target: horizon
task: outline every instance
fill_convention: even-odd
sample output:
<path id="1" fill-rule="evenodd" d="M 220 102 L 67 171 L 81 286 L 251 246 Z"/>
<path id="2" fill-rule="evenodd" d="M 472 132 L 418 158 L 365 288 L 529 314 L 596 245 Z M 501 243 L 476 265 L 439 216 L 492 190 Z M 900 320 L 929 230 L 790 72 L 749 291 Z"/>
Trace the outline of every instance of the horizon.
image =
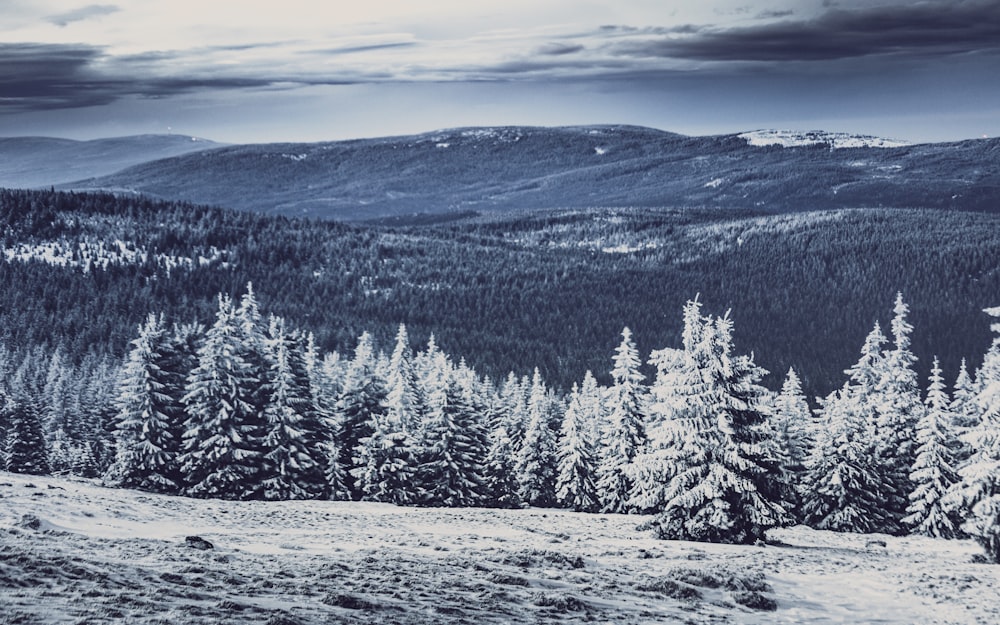
<path id="1" fill-rule="evenodd" d="M 99 141 L 145 137 L 175 137 L 212 143 L 222 147 L 231 146 L 294 143 L 329 143 L 415 137 L 468 130 L 503 129 L 527 129 L 546 130 L 604 128 L 637 128 L 693 138 L 708 137 L 738 136 L 760 132 L 790 133 L 794 135 L 803 135 L 816 133 L 898 141 L 903 143 L 902 147 L 912 145 L 987 140 L 992 137 L 974 137 L 952 141 L 910 141 L 905 138 L 843 131 L 833 131 L 822 128 L 797 129 L 783 128 L 755 128 L 729 132 L 705 134 L 689 134 L 661 128 L 631 124 L 600 123 L 595 124 L 537 125 L 526 124 L 463 126 L 436 128 L 404 134 L 393 134 L 362 136 L 355 136 L 333 139 L 317 139 L 313 141 L 291 141 L 283 140 L 252 142 L 235 142 L 221 141 L 213 137 L 192 135 L 180 132 L 173 132 L 126 134 L 79 138 L 51 135 L 0 135 L 0 140 L 13 139 L 48 139 L 78 142 Z"/>

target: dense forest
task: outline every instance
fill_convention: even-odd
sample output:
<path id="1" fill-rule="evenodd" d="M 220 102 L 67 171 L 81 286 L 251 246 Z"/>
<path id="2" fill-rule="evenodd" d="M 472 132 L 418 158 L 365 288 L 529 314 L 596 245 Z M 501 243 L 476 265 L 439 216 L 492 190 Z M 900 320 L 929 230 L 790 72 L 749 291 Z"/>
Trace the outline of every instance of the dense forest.
<path id="1" fill-rule="evenodd" d="M 0 341 L 16 354 L 38 347 L 75 365 L 88 359 L 121 359 L 136 328 L 152 310 L 184 324 L 211 317 L 219 291 L 235 296 L 252 280 L 266 308 L 312 333 L 320 349 L 348 353 L 362 331 L 370 331 L 377 345 L 387 346 L 403 322 L 416 342 L 425 342 L 433 332 L 441 346 L 497 380 L 512 370 L 523 376 L 537 367 L 553 387 L 565 391 L 589 369 L 607 384 L 606 360 L 623 325 L 631 327 L 643 353 L 677 338 L 682 328 L 676 312 L 696 294 L 718 315 L 732 308 L 736 342 L 776 375 L 795 366 L 810 402 L 836 388 L 867 328 L 885 315 L 895 293 L 902 290 L 911 306 L 917 371 L 926 377 L 935 353 L 946 371 L 956 371 L 963 357 L 974 367 L 990 339 L 982 311 L 1000 290 L 1000 217 L 972 212 L 863 210 L 776 215 L 743 211 L 643 209 L 599 209 L 480 217 L 473 214 L 353 225 L 273 217 L 126 196 L 9 191 L 0 193 L 4 262 L 0 262 Z M 763 384 L 776 390 L 781 376 L 770 375 Z"/>
<path id="2" fill-rule="evenodd" d="M 28 473 L 64 472 L 101 477 L 109 485 L 197 497 L 282 500 L 305 499 L 359 500 L 426 506 L 565 507 L 584 512 L 641 513 L 660 538 L 742 543 L 765 541 L 767 529 L 801 521 L 819 529 L 859 532 L 916 533 L 943 538 L 974 536 L 991 560 L 1000 562 L 997 421 L 1000 410 L 1000 335 L 995 338 L 979 369 L 971 373 L 964 362 L 949 393 L 936 358 L 925 394 L 914 369 L 908 304 L 897 294 L 887 337 L 878 323 L 867 336 L 842 388 L 829 394 L 813 414 L 792 368 L 778 394 L 759 386 L 765 370 L 735 349 L 731 316 L 705 315 L 697 298 L 683 305 L 681 345 L 654 350 L 646 361 L 656 369 L 650 381 L 640 370 L 643 359 L 627 326 L 610 362 L 611 385 L 602 387 L 589 370 L 567 395 L 553 392 L 536 368 L 531 378 L 511 374 L 498 383 L 441 350 L 432 337 L 424 350 L 414 351 L 405 325 L 399 325 L 391 354 L 376 351 L 369 333 L 359 335 L 351 357 L 319 351 L 312 336 L 262 312 L 250 283 L 238 302 L 220 293 L 213 323 L 170 325 L 162 314 L 149 314 L 118 371 L 97 379 L 82 377 L 53 358 L 43 373 L 34 354 L 19 363 L 5 352 L 0 364 L 7 371 L 0 392 L 0 426 L 4 431 L 3 463 L 6 470 Z M 1000 318 L 1000 307 L 985 312 Z"/>
<path id="3" fill-rule="evenodd" d="M 685 210 L 589 210 L 354 225 L 276 218 L 127 196 L 8 191 L 0 193 L 3 252 L 0 310 L 0 426 L 6 470 L 101 477 L 108 484 L 197 497 L 252 499 L 333 498 L 444 506 L 563 506 L 583 511 L 644 513 L 660 537 L 744 543 L 762 540 L 769 528 L 800 521 L 822 529 L 975 537 L 998 560 L 996 415 L 1000 340 L 991 341 L 983 313 L 999 290 L 997 217 L 973 213 L 854 210 L 781 215 Z M 779 372 L 765 389 L 767 368 Z"/>

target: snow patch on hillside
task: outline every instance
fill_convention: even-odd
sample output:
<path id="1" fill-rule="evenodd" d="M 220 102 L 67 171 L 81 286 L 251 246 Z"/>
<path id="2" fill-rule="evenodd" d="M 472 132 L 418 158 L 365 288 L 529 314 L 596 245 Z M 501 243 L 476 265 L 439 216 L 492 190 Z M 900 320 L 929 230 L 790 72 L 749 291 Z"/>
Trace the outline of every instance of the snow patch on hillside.
<path id="1" fill-rule="evenodd" d="M 170 271 L 177 268 L 192 268 L 196 266 L 207 266 L 222 261 L 224 252 L 212 246 L 207 252 L 208 256 L 203 255 L 193 258 L 163 254 L 151 254 L 145 247 L 133 242 L 118 240 L 108 243 L 104 241 L 70 241 L 63 239 L 28 243 L 19 243 L 2 249 L 3 258 L 8 262 L 24 262 L 39 261 L 53 266 L 77 268 L 86 273 L 97 270 L 106 270 L 110 267 L 140 264 L 144 264 L 151 261 L 169 275 Z"/>
<path id="2" fill-rule="evenodd" d="M 910 145 L 908 142 L 865 135 L 858 135 L 821 131 L 810 131 L 802 132 L 786 130 L 756 130 L 737 135 L 750 145 L 760 147 L 776 145 L 784 147 L 798 147 L 818 145 L 825 145 L 833 149 L 858 148 L 896 148 Z"/>

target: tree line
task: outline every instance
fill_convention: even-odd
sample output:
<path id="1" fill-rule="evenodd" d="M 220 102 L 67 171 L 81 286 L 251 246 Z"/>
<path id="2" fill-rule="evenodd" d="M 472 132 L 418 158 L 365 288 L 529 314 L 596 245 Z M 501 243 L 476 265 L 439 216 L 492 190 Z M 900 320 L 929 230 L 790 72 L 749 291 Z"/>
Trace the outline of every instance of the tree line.
<path id="1" fill-rule="evenodd" d="M 424 349 L 413 350 L 405 325 L 400 325 L 390 354 L 377 350 L 371 334 L 361 333 L 351 357 L 320 350 L 312 337 L 279 317 L 262 315 L 250 284 L 238 302 L 220 294 L 212 324 L 169 325 L 163 315 L 151 314 L 138 330 L 103 412 L 105 424 L 74 425 L 75 440 L 57 470 L 101 474 L 110 485 L 198 497 L 283 500 L 298 499 L 368 500 L 407 505 L 520 507 L 534 506 L 648 515 L 646 525 L 663 538 L 745 543 L 763 540 L 767 529 L 797 522 L 835 531 L 917 533 L 947 538 L 971 535 L 998 559 L 1000 462 L 1000 336 L 994 341 L 976 372 L 961 368 L 950 397 L 936 361 L 924 396 L 916 374 L 907 304 L 897 296 L 888 340 L 876 323 L 843 387 L 823 398 L 815 414 L 808 406 L 795 370 L 789 370 L 781 391 L 774 394 L 759 384 L 765 372 L 750 356 L 735 352 L 731 316 L 705 315 L 698 297 L 683 307 L 681 346 L 654 350 L 646 361 L 656 373 L 647 381 L 632 332 L 626 327 L 610 364 L 610 385 L 601 385 L 590 372 L 566 393 L 556 393 L 538 373 L 495 381 L 442 351 L 432 337 Z M 4 385 L 5 467 L 15 472 L 44 473 L 53 470 L 53 451 L 69 424 L 52 423 L 52 407 L 32 400 L 36 393 L 18 385 L 30 378 L 23 365 Z"/>

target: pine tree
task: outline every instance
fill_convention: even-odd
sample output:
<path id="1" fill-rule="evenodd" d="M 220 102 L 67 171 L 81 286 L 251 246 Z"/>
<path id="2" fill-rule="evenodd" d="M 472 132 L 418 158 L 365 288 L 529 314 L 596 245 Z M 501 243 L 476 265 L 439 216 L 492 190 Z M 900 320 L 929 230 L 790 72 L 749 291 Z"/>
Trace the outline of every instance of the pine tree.
<path id="1" fill-rule="evenodd" d="M 954 419 L 954 429 L 959 441 L 959 447 L 956 451 L 956 466 L 960 466 L 966 462 L 974 451 L 968 444 L 964 442 L 963 437 L 977 426 L 980 420 L 979 409 L 976 403 L 975 384 L 968 371 L 966 360 L 962 358 L 960 369 L 954 385 L 953 398 L 950 407 L 950 411 Z"/>
<path id="2" fill-rule="evenodd" d="M 606 390 L 599 385 L 591 370 L 587 370 L 579 389 L 579 419 L 594 447 L 594 459 L 595 463 L 599 461 L 599 448 L 609 427 L 608 416 L 604 399 Z"/>
<path id="3" fill-rule="evenodd" d="M 667 348 L 652 351 L 649 361 L 657 370 L 649 393 L 647 433 L 647 444 L 630 465 L 629 470 L 633 485 L 628 504 L 632 509 L 649 514 L 663 510 L 668 502 L 666 498 L 667 488 L 680 465 L 684 434 L 681 418 L 689 405 L 686 397 L 694 393 L 699 386 L 697 380 L 699 373 L 693 359 L 695 345 L 689 344 L 685 350 Z M 700 315 L 686 319 L 686 323 L 701 323 Z M 701 306 L 696 302 L 689 302 L 686 310 Z"/>
<path id="4" fill-rule="evenodd" d="M 517 447 L 511 434 L 521 429 L 515 422 L 519 424 L 522 417 L 515 413 L 516 408 L 512 407 L 510 398 L 515 395 L 523 397 L 517 377 L 511 372 L 497 397 L 493 400 L 496 406 L 492 409 L 493 419 L 489 426 L 489 439 L 490 443 L 484 467 L 484 505 L 499 508 L 518 508 L 521 504 L 519 495 L 520 489 L 517 477 Z"/>
<path id="5" fill-rule="evenodd" d="M 946 495 L 945 506 L 967 519 L 961 529 L 976 540 L 982 547 L 991 561 L 1000 563 L 1000 336 L 996 336 L 993 341 L 976 376 L 978 391 L 975 399 L 982 415 L 978 424 L 963 437 L 974 452 L 960 471 L 962 481 Z M 985 310 L 990 315 L 1000 319 L 1000 307 Z M 990 325 L 994 332 L 1000 335 L 1000 321 Z"/>
<path id="6" fill-rule="evenodd" d="M 940 538 L 955 538 L 958 534 L 958 519 L 946 509 L 941 500 L 960 479 L 954 468 L 954 452 L 958 446 L 952 430 L 954 421 L 937 358 L 934 358 L 926 402 L 927 407 L 917 425 L 917 441 L 919 446 L 910 477 L 915 486 L 909 497 L 908 515 L 901 520 L 911 528 L 913 533 Z"/>
<path id="7" fill-rule="evenodd" d="M 891 326 L 894 344 L 893 349 L 886 353 L 884 364 L 876 389 L 877 402 L 875 406 L 877 418 L 878 457 L 882 459 L 891 488 L 890 496 L 885 499 L 885 503 L 895 519 L 900 521 L 906 512 L 908 494 L 914 489 L 909 475 L 916 457 L 916 425 L 925 410 L 920 398 L 920 386 L 914 367 L 916 360 L 910 349 L 910 335 L 913 329 L 906 319 L 910 308 L 903 302 L 902 294 L 897 294 Z"/>
<path id="8" fill-rule="evenodd" d="M 540 507 L 552 507 L 556 504 L 555 489 L 556 468 L 555 463 L 556 442 L 555 433 L 550 426 L 549 404 L 544 383 L 537 368 L 533 376 L 527 410 L 528 420 L 523 443 L 517 459 L 517 470 L 521 500 L 528 505 Z"/>
<path id="9" fill-rule="evenodd" d="M 877 386 L 883 378 L 886 358 L 883 349 L 886 339 L 877 321 L 871 332 L 866 336 L 858 362 L 846 371 L 850 379 L 841 390 L 833 392 L 821 402 L 820 419 L 816 442 L 808 464 L 802 507 L 804 521 L 813 528 L 864 533 L 881 532 L 895 533 L 899 531 L 898 518 L 892 513 L 898 505 L 886 506 L 897 496 L 887 470 L 879 455 Z"/>
<path id="10" fill-rule="evenodd" d="M 386 381 L 387 391 L 386 406 L 392 428 L 402 433 L 410 433 L 419 429 L 423 414 L 423 400 L 412 358 L 406 326 L 400 323 L 397 334 L 395 346 L 390 359 Z"/>
<path id="11" fill-rule="evenodd" d="M 476 403 L 471 389 L 453 376 L 447 383 L 439 408 L 433 412 L 427 425 L 419 473 L 419 480 L 422 488 L 421 501 L 424 505 L 458 507 L 479 505 L 484 499 L 484 488 L 483 465 L 486 459 L 489 442 L 484 424 L 480 422 Z"/>
<path id="12" fill-rule="evenodd" d="M 407 434 L 397 430 L 397 424 L 386 415 L 374 415 L 370 425 L 372 433 L 359 441 L 353 463 L 352 475 L 363 500 L 404 505 L 418 502 L 418 495 L 416 491 L 417 471 L 416 460 L 412 442 Z"/>
<path id="13" fill-rule="evenodd" d="M 105 477 L 109 482 L 120 486 L 166 493 L 178 493 L 183 483 L 179 459 L 182 449 L 183 412 L 179 400 L 181 388 L 177 386 L 179 372 L 171 372 L 168 368 L 171 364 L 169 338 L 162 315 L 150 314 L 134 340 L 123 370 L 118 395 L 118 411 L 116 431 L 117 447 L 116 461 Z"/>
<path id="14" fill-rule="evenodd" d="M 314 408 L 309 386 L 309 379 L 302 337 L 291 336 L 286 332 L 283 320 L 272 316 L 267 344 L 270 366 L 266 387 L 268 399 L 264 412 L 267 428 L 264 442 L 267 449 L 265 474 L 262 480 L 262 496 L 266 499 L 278 500 L 323 498 L 326 494 L 327 485 L 322 445 L 328 436 L 320 416 Z"/>
<path id="15" fill-rule="evenodd" d="M 232 499 L 252 499 L 260 497 L 263 474 L 265 426 L 255 404 L 260 384 L 253 367 L 245 358 L 244 335 L 230 298 L 220 295 L 216 321 L 206 334 L 203 345 L 198 349 L 198 366 L 189 374 L 184 401 L 187 418 L 183 437 L 184 449 L 180 460 L 189 485 L 187 492 L 190 496 Z"/>
<path id="16" fill-rule="evenodd" d="M 598 472 L 597 489 L 602 502 L 602 512 L 632 512 L 628 504 L 633 485 L 628 473 L 628 467 L 642 450 L 646 442 L 644 394 L 642 384 L 644 377 L 639 371 L 640 361 L 629 327 L 622 330 L 622 341 L 616 351 L 612 372 L 613 384 L 609 391 L 608 404 L 610 423 L 603 442 L 603 452 Z"/>
<path id="17" fill-rule="evenodd" d="M 345 376 L 343 390 L 337 402 L 338 428 L 337 439 L 340 453 L 339 464 L 344 469 L 343 477 L 352 499 L 358 499 L 364 494 L 356 481 L 356 469 L 361 468 L 356 459 L 360 458 L 359 449 L 362 440 L 371 436 L 373 432 L 373 424 L 384 420 L 386 413 L 386 391 L 384 381 L 376 374 L 375 365 L 374 346 L 370 335 L 365 331 L 358 339 L 354 357 Z"/>
<path id="18" fill-rule="evenodd" d="M 771 476 L 777 469 L 776 452 L 760 402 L 767 392 L 757 383 L 766 372 L 754 364 L 751 357 L 733 355 L 730 317 L 697 319 L 698 302 L 689 302 L 685 311 L 685 344 L 689 370 L 697 372 L 698 383 L 689 390 L 687 407 L 674 416 L 675 428 L 681 432 L 680 445 L 672 451 L 679 462 L 663 494 L 666 503 L 653 522 L 660 538 L 735 543 L 750 543 L 763 539 L 766 529 L 788 522 L 787 514 L 778 501 L 778 493 Z M 700 327 L 687 327 L 692 321 Z"/>
<path id="19" fill-rule="evenodd" d="M 779 449 L 784 494 L 783 499 L 788 510 L 797 513 L 802 501 L 802 489 L 806 467 L 813 444 L 814 430 L 812 416 L 807 402 L 802 392 L 801 383 L 794 369 L 790 367 L 780 393 L 775 398 L 773 404 L 773 415 L 771 419 Z"/>
<path id="20" fill-rule="evenodd" d="M 7 434 L 5 444 L 5 470 L 11 472 L 38 475 L 48 474 L 50 470 L 48 462 L 47 453 L 43 432 L 41 408 L 24 396 L 12 398 L 7 407 Z"/>
<path id="21" fill-rule="evenodd" d="M 558 451 L 558 471 L 556 481 L 556 496 L 561 505 L 582 512 L 592 512 L 599 509 L 600 503 L 597 493 L 594 478 L 595 471 L 594 444 L 588 425 L 583 419 L 584 412 L 578 387 L 575 383 L 572 388 L 562 423 Z"/>
<path id="22" fill-rule="evenodd" d="M 881 531 L 890 521 L 880 494 L 888 487 L 875 455 L 874 424 L 861 412 L 852 388 L 849 384 L 821 401 L 819 426 L 815 445 L 808 464 L 802 507 L 802 515 L 805 523 L 817 529 L 845 532 L 871 533 Z"/>

